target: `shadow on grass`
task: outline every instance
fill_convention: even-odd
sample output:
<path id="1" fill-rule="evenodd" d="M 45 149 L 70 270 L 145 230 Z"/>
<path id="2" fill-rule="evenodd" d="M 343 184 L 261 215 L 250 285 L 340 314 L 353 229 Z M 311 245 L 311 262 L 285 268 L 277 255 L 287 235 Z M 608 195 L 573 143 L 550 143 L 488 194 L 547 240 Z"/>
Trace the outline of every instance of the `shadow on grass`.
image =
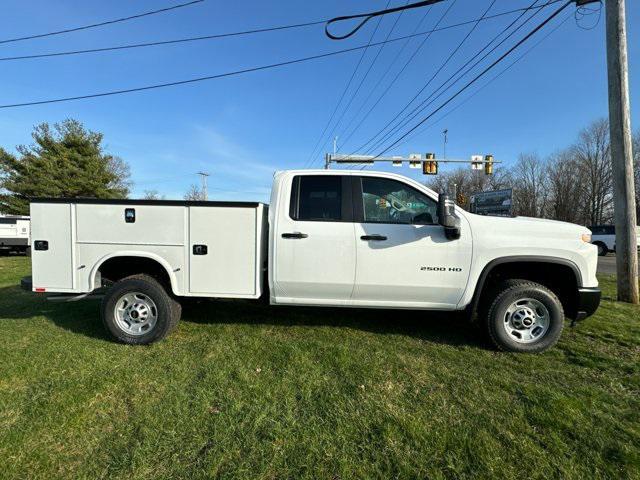
<path id="1" fill-rule="evenodd" d="M 88 337 L 109 340 L 110 338 L 103 326 L 100 318 L 99 301 L 93 300 L 74 302 L 57 302 L 47 301 L 43 294 L 31 293 L 23 290 L 18 286 L 5 287 L 0 288 L 0 321 L 7 319 L 23 319 L 27 320 L 33 317 L 43 316 L 50 320 L 59 327 L 72 332 L 84 335 Z"/>
<path id="2" fill-rule="evenodd" d="M 464 345 L 488 347 L 479 331 L 471 325 L 461 312 L 437 312 L 406 310 L 361 309 L 351 308 L 270 306 L 258 301 L 201 299 L 190 299 L 182 298 L 183 308 L 182 321 L 203 324 L 241 324 L 283 326 L 305 326 L 359 329 L 377 334 L 405 335 L 431 342 L 460 346 Z M 100 320 L 100 302 L 95 300 L 85 300 L 77 302 L 53 302 L 40 295 L 26 292 L 16 286 L 0 288 L 0 319 L 28 319 L 38 316 L 45 316 L 60 328 L 89 337 L 106 340 L 111 340 Z"/>
<path id="3" fill-rule="evenodd" d="M 409 310 L 284 306 L 272 306 L 256 301 L 241 301 L 198 299 L 186 299 L 183 303 L 183 321 L 201 324 L 244 324 L 278 326 L 276 327 L 299 326 L 343 328 L 351 328 L 378 334 L 404 335 L 432 342 L 459 346 L 466 345 L 480 347 L 489 347 L 479 330 L 470 324 L 465 315 L 460 312 L 442 312 Z"/>

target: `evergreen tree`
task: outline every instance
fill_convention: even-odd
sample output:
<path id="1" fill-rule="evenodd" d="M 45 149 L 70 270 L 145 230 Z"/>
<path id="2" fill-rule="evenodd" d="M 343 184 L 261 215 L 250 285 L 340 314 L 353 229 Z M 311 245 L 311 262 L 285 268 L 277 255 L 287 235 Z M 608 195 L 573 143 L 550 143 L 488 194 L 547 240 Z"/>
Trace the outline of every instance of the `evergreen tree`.
<path id="1" fill-rule="evenodd" d="M 52 129 L 46 122 L 38 125 L 32 133 L 34 144 L 27 146 L 21 145 L 16 148 L 18 155 L 10 153 L 0 147 L 0 212 L 11 214 L 29 214 L 29 198 L 37 197 L 100 198 L 126 198 L 129 192 L 129 181 L 130 173 L 128 164 L 118 157 L 105 153 L 101 144 L 103 138 L 102 134 L 85 129 L 81 123 L 72 119 L 68 119 L 59 124 L 54 124 Z"/>

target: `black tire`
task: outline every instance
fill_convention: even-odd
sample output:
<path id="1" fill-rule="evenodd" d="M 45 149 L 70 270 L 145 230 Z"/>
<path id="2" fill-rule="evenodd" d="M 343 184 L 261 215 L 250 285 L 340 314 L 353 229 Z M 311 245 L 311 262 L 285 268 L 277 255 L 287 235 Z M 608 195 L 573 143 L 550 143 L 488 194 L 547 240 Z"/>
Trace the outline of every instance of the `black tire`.
<path id="1" fill-rule="evenodd" d="M 606 256 L 608 252 L 608 248 L 607 247 L 604 243 L 600 242 L 595 242 L 594 245 L 596 245 L 598 249 L 598 255 L 601 256 Z"/>
<path id="2" fill-rule="evenodd" d="M 107 292 L 102 301 L 101 310 L 102 321 L 109 332 L 118 342 L 129 344 L 148 344 L 164 339 L 176 326 L 181 316 L 181 306 L 163 287 L 157 280 L 148 275 L 141 274 L 125 278 L 115 283 Z M 121 327 L 116 319 L 115 312 L 116 303 L 127 293 L 139 293 L 151 299 L 155 307 L 156 323 L 148 330 L 136 335 L 128 332 Z"/>
<path id="3" fill-rule="evenodd" d="M 492 342 L 499 350 L 511 352 L 526 353 L 536 353 L 544 351 L 555 345 L 560 338 L 564 325 L 564 312 L 561 302 L 553 292 L 544 286 L 528 280 L 511 279 L 502 283 L 496 290 L 495 296 L 487 298 L 491 303 L 487 311 L 485 322 L 488 334 Z M 548 326 L 546 331 L 529 343 L 521 343 L 508 334 L 505 326 L 508 308 L 520 299 L 532 299 L 540 303 L 546 308 L 548 316 Z"/>

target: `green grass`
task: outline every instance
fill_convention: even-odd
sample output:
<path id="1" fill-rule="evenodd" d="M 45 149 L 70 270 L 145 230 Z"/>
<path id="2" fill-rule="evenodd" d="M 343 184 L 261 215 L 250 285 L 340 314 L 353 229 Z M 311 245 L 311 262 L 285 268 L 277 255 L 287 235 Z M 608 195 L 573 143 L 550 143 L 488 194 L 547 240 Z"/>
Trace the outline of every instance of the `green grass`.
<path id="1" fill-rule="evenodd" d="M 114 344 L 104 335 L 96 301 L 57 305 L 18 288 L 19 279 L 29 272 L 28 258 L 0 258 L 0 478 L 302 478 L 325 479 L 372 478 L 510 478 L 617 479 L 640 478 L 640 308 L 614 302 L 615 285 L 609 277 L 601 279 L 606 297 L 596 315 L 575 328 L 567 328 L 557 347 L 542 355 L 503 354 L 490 349 L 459 317 L 418 312 L 283 308 L 244 303 L 203 301 L 186 304 L 182 324 L 166 341 L 145 348 Z"/>

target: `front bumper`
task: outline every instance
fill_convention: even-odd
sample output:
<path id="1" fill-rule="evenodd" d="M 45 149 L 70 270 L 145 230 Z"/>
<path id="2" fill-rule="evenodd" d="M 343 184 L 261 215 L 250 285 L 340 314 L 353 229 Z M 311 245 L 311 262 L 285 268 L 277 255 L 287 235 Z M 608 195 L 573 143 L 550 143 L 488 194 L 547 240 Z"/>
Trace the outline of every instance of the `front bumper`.
<path id="1" fill-rule="evenodd" d="M 575 320 L 581 320 L 590 316 L 596 311 L 600 303 L 601 295 L 601 290 L 595 286 L 594 288 L 580 287 L 577 292 L 576 316 Z"/>

